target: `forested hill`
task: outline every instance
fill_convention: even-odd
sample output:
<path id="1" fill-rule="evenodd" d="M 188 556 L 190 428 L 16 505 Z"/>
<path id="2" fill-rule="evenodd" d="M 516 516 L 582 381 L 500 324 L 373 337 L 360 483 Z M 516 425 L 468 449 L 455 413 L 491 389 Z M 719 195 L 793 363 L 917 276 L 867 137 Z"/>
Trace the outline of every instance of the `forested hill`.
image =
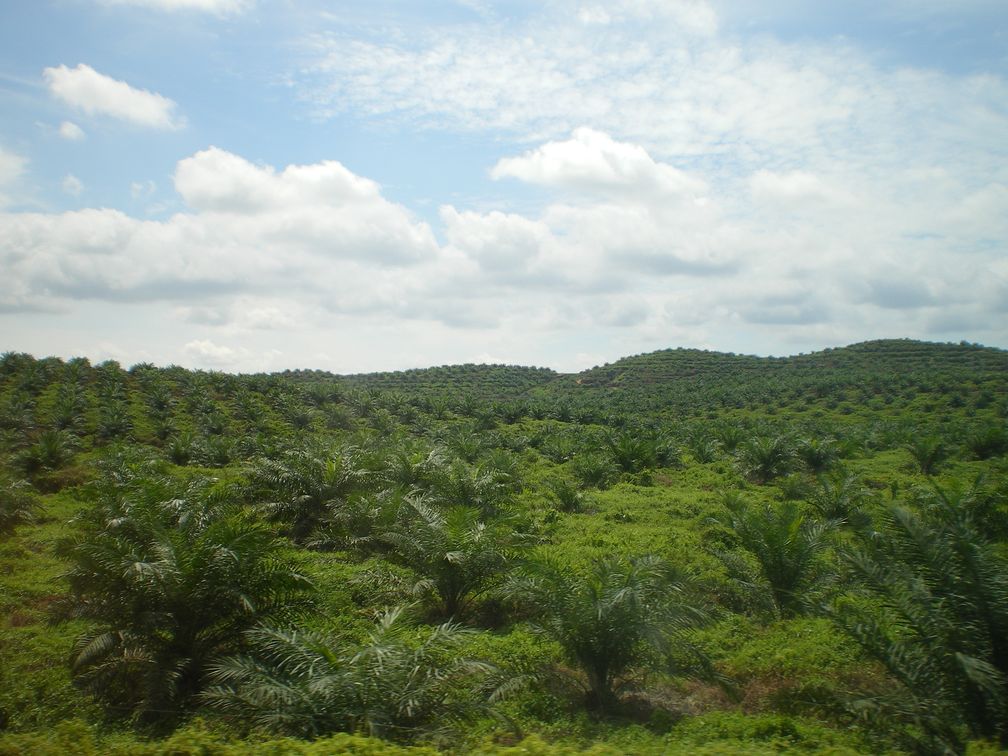
<path id="1" fill-rule="evenodd" d="M 3 395 L 15 416 L 27 401 L 35 413 L 54 418 L 70 395 L 62 384 L 72 373 L 73 401 L 106 413 L 119 406 L 121 419 L 143 426 L 150 422 L 143 405 L 166 406 L 179 401 L 195 410 L 194 399 L 201 396 L 215 427 L 224 419 L 257 418 L 260 423 L 276 420 L 305 425 L 321 412 L 335 425 L 347 424 L 346 411 L 359 415 L 380 407 L 403 419 L 416 411 L 442 418 L 447 414 L 494 417 L 510 422 L 526 417 L 618 424 L 631 417 L 689 417 L 724 411 L 837 411 L 842 414 L 926 412 L 961 407 L 981 409 L 1004 401 L 1008 393 L 1008 351 L 968 344 L 940 344 L 886 339 L 789 357 L 761 357 L 678 348 L 633 356 L 575 374 L 561 374 L 547 368 L 472 364 L 343 376 L 323 371 L 303 370 L 244 376 L 141 364 L 126 370 L 113 361 L 94 366 L 84 357 L 67 361 L 7 353 L 0 364 Z M 168 425 L 151 430 L 163 439 L 175 430 Z"/>
<path id="2" fill-rule="evenodd" d="M 883 376 L 894 374 L 921 376 L 929 371 L 960 374 L 965 378 L 1003 374 L 1008 370 L 1008 351 L 964 343 L 944 344 L 905 340 L 874 340 L 845 347 L 786 357 L 760 357 L 691 349 L 669 349 L 623 358 L 611 364 L 586 370 L 572 377 L 577 385 L 613 387 L 636 387 L 724 377 L 736 374 L 759 380 L 785 375 L 797 375 L 851 373 L 861 377 L 874 375 Z"/>
<path id="3" fill-rule="evenodd" d="M 1008 351 L 971 344 L 944 344 L 905 340 L 879 340 L 789 357 L 762 357 L 688 349 L 670 349 L 629 357 L 573 375 L 562 376 L 548 387 L 551 394 L 622 409 L 648 407 L 652 410 L 669 409 L 687 413 L 713 409 L 797 405 L 812 403 L 828 398 L 833 403 L 878 401 L 875 410 L 889 404 L 898 407 L 931 394 L 940 394 L 954 403 L 978 402 L 982 405 L 1003 394 L 1008 373 Z"/>
<path id="4" fill-rule="evenodd" d="M 842 385 L 875 384 L 892 382 L 926 389 L 939 382 L 945 390 L 949 381 L 964 381 L 968 384 L 1003 379 L 1008 372 L 1008 351 L 963 342 L 958 344 L 924 342 L 905 339 L 868 341 L 844 347 L 785 357 L 763 357 L 685 348 L 667 349 L 628 357 L 575 374 L 563 374 L 547 368 L 506 365 L 467 364 L 342 376 L 318 371 L 289 371 L 282 374 L 296 381 L 311 382 L 337 380 L 354 387 L 384 391 L 469 392 L 483 398 L 515 398 L 541 390 L 581 393 L 586 389 L 617 389 L 649 392 L 655 389 L 677 390 L 690 384 L 729 381 L 735 384 L 796 380 L 814 381 L 832 389 Z"/>
<path id="5" fill-rule="evenodd" d="M 550 383 L 561 375 L 547 368 L 504 365 L 464 364 L 398 371 L 342 376 L 341 380 L 352 386 L 387 391 L 417 391 L 434 393 L 468 391 L 482 397 L 501 399 L 521 396 L 533 389 Z"/>
<path id="6" fill-rule="evenodd" d="M 941 397 L 941 402 L 986 406 L 1005 393 L 1008 376 L 1008 351 L 967 343 L 949 344 L 896 339 L 871 341 L 789 357 L 762 357 L 683 348 L 669 349 L 628 357 L 574 374 L 557 373 L 547 368 L 472 364 L 345 376 L 303 371 L 283 374 L 304 382 L 335 381 L 349 387 L 431 400 L 483 402 L 526 403 L 534 415 L 558 411 L 565 416 L 595 419 L 644 411 L 691 415 L 716 410 L 773 406 L 803 409 L 827 400 L 832 410 L 847 401 L 854 407 L 871 403 L 874 410 L 927 409 L 928 397 Z"/>

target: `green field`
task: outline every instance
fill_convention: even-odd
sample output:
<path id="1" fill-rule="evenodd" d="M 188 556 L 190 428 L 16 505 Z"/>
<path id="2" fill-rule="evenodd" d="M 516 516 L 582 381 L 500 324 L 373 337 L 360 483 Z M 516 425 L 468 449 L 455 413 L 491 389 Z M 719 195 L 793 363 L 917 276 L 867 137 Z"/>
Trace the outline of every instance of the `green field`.
<path id="1" fill-rule="evenodd" d="M 987 753 L 1008 745 L 1008 352 L 978 346 L 890 339 L 780 359 L 677 349 L 639 355 L 571 375 L 530 367 L 466 365 L 346 377 L 313 371 L 242 375 L 4 354 L 0 365 L 0 754 L 31 753 L 471 753 L 536 754 Z"/>

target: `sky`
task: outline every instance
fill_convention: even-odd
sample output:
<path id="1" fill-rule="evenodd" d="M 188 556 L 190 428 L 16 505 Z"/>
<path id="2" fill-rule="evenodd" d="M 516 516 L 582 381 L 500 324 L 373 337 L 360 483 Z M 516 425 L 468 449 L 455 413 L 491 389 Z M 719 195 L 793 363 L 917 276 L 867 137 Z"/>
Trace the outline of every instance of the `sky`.
<path id="1" fill-rule="evenodd" d="M 243 372 L 305 368 L 350 373 L 475 362 L 522 364 L 576 371 L 633 354 L 680 346 L 749 354 L 790 355 L 877 338 L 911 338 L 1008 347 L 1008 4 L 1001 0 L 760 0 L 543 0 L 344 0 L 5 0 L 0 5 L 0 351 Z"/>

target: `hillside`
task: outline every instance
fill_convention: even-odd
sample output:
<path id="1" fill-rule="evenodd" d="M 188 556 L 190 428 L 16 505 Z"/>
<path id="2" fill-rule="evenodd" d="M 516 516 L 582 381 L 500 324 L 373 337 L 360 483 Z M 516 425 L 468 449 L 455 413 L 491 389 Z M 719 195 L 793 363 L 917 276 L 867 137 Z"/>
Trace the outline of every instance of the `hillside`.
<path id="1" fill-rule="evenodd" d="M 827 398 L 833 403 L 848 401 L 858 404 L 878 400 L 895 409 L 931 395 L 955 402 L 987 404 L 1004 395 L 1005 377 L 1008 372 L 1008 351 L 967 344 L 938 344 L 907 340 L 881 340 L 789 357 L 760 357 L 685 349 L 670 349 L 630 357 L 571 376 L 561 376 L 548 387 L 551 395 L 621 408 L 645 405 L 649 410 L 693 414 L 714 409 L 810 405 Z"/>

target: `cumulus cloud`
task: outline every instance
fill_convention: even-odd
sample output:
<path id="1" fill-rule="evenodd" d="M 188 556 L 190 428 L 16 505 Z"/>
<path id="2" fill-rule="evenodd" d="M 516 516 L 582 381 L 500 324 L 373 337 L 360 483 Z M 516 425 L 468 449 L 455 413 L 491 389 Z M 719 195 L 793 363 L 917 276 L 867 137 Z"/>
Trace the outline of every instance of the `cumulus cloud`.
<path id="1" fill-rule="evenodd" d="M 750 177 L 750 187 L 755 199 L 759 202 L 782 202 L 791 204 L 812 201 L 849 205 L 853 199 L 848 192 L 833 186 L 817 175 L 801 170 L 790 171 L 781 173 L 763 169 L 757 172 Z"/>
<path id="2" fill-rule="evenodd" d="M 865 301 L 887 309 L 916 309 L 937 304 L 941 301 L 935 297 L 926 281 L 915 279 L 908 280 L 900 276 L 898 272 L 894 271 L 892 277 L 867 281 L 867 290 Z"/>
<path id="3" fill-rule="evenodd" d="M 529 263 L 539 257 L 553 241 L 552 233 L 546 225 L 517 214 L 507 214 L 497 211 L 483 214 L 470 211 L 459 211 L 450 205 L 440 209 L 447 240 L 451 247 L 462 252 L 464 256 L 488 270 L 514 273 L 526 269 Z"/>
<path id="4" fill-rule="evenodd" d="M 0 262 L 6 272 L 7 285 L 0 288 L 0 300 L 8 310 L 30 302 L 77 300 L 131 301 L 160 300 L 185 302 L 246 292 L 298 292 L 319 301 L 338 303 L 358 298 L 376 303 L 409 289 L 410 267 L 438 257 L 439 251 L 429 227 L 413 219 L 405 209 L 383 198 L 375 183 L 359 178 L 337 163 L 289 167 L 282 171 L 252 164 L 223 150 L 208 149 L 180 162 L 176 171 L 176 188 L 192 209 L 163 221 L 142 221 L 113 209 L 87 209 L 59 214 L 27 213 L 0 215 Z M 264 324 L 274 313 L 266 310 L 246 318 Z M 390 269 L 383 283 L 381 269 Z"/>
<path id="5" fill-rule="evenodd" d="M 415 222 L 406 208 L 383 199 L 377 183 L 356 175 L 334 160 L 311 165 L 289 166 L 280 172 L 269 166 L 257 166 L 234 154 L 212 147 L 179 162 L 174 176 L 175 188 L 186 203 L 202 217 L 218 219 L 216 224 L 231 228 L 235 238 L 252 245 L 275 239 L 289 246 L 336 258 L 357 258 L 379 263 L 417 260 L 434 252 L 436 244 L 428 226 Z"/>
<path id="6" fill-rule="evenodd" d="M 634 321 L 634 336 L 660 347 L 680 338 L 691 344 L 750 341 L 755 349 L 772 341 L 811 345 L 871 337 L 883 319 L 886 332 L 926 337 L 936 309 L 965 309 L 956 292 L 972 292 L 995 343 L 1008 343 L 998 315 L 1007 284 L 991 272 L 1008 231 L 1008 172 L 1003 161 L 1008 83 L 1000 74 L 956 74 L 933 66 L 894 65 L 847 38 L 781 40 L 769 34 L 744 35 L 737 12 L 721 2 L 571 2 L 556 0 L 507 25 L 442 23 L 366 36 L 341 28 L 306 39 L 310 62 L 292 75 L 292 83 L 321 118 L 345 115 L 442 133 L 476 133 L 522 146 L 497 159 L 490 176 L 548 188 L 541 206 L 523 213 L 443 207 L 444 256 L 456 260 L 448 280 L 458 291 L 477 288 L 509 313 L 528 302 L 547 329 L 610 328 Z M 626 301 L 646 303 L 648 316 L 632 315 Z"/>
<path id="7" fill-rule="evenodd" d="M 197 366 L 214 368 L 229 367 L 248 356 L 248 349 L 237 349 L 223 345 L 219 345 L 208 339 L 198 339 L 186 343 L 182 349 L 183 353 L 194 362 Z"/>
<path id="8" fill-rule="evenodd" d="M 795 180 L 803 173 L 831 182 L 841 173 L 873 182 L 896 182 L 908 172 L 951 163 L 982 176 L 994 172 L 990 154 L 999 154 L 1008 119 L 1001 104 L 1008 98 L 1005 79 L 990 74 L 958 76 L 931 69 L 886 67 L 848 41 L 786 43 L 766 36 L 743 40 L 720 32 L 710 3 L 579 3 L 547 3 L 525 23 L 501 28 L 487 24 L 440 25 L 367 38 L 341 33 L 317 34 L 305 42 L 315 59 L 292 75 L 292 82 L 322 118 L 350 113 L 358 117 L 403 122 L 412 128 L 490 133 L 532 143 L 561 139 L 582 124 L 647 149 L 650 154 L 709 182 L 745 180 L 762 170 Z M 710 18 L 710 23 L 675 23 L 670 18 L 690 13 Z M 586 23 L 569 23 L 577 9 Z M 499 164 L 497 174 L 506 175 L 510 166 Z M 552 148 L 552 160 L 559 160 L 560 147 Z M 546 154 L 538 158 L 546 177 Z M 666 8 L 665 23 L 653 22 Z"/>
<path id="9" fill-rule="evenodd" d="M 576 128 L 569 140 L 550 142 L 519 157 L 501 159 L 490 172 L 493 178 L 513 177 L 531 183 L 576 190 L 604 192 L 639 193 L 658 197 L 662 202 L 675 195 L 695 196 L 703 193 L 707 187 L 702 180 L 692 177 L 670 165 L 657 162 L 639 145 L 616 141 L 607 134 L 587 127 Z"/>
<path id="10" fill-rule="evenodd" d="M 85 132 L 77 124 L 70 121 L 63 121 L 60 126 L 58 132 L 61 137 L 69 141 L 79 141 L 85 138 Z"/>
<path id="11" fill-rule="evenodd" d="M 500 159 L 490 174 L 495 178 L 510 177 L 563 190 L 568 200 L 547 205 L 538 219 L 498 212 L 480 213 L 441 209 L 449 245 L 486 270 L 493 270 L 527 286 L 596 292 L 622 290 L 640 285 L 640 277 L 729 275 L 738 267 L 737 254 L 724 234 L 730 232 L 727 225 L 719 228 L 720 212 L 716 204 L 700 194 L 708 191 L 704 181 L 654 159 L 641 146 L 616 140 L 604 133 L 581 127 L 566 141 L 549 142 L 520 156 Z"/>
<path id="12" fill-rule="evenodd" d="M 185 125 L 184 119 L 177 114 L 177 104 L 172 100 L 157 93 L 135 88 L 125 82 L 100 73 L 83 63 L 72 69 L 65 65 L 45 68 L 43 74 L 51 94 L 71 106 L 91 115 L 104 115 L 127 121 L 140 126 L 161 129 L 178 129 Z"/>
<path id="13" fill-rule="evenodd" d="M 719 24 L 716 12 L 709 4 L 700 0 L 619 0 L 614 2 L 598 3 L 588 3 L 581 5 L 577 12 L 578 18 L 582 23 L 605 25 L 633 20 L 647 22 L 651 24 L 662 23 L 669 24 L 694 34 L 709 35 L 716 33 Z"/>

